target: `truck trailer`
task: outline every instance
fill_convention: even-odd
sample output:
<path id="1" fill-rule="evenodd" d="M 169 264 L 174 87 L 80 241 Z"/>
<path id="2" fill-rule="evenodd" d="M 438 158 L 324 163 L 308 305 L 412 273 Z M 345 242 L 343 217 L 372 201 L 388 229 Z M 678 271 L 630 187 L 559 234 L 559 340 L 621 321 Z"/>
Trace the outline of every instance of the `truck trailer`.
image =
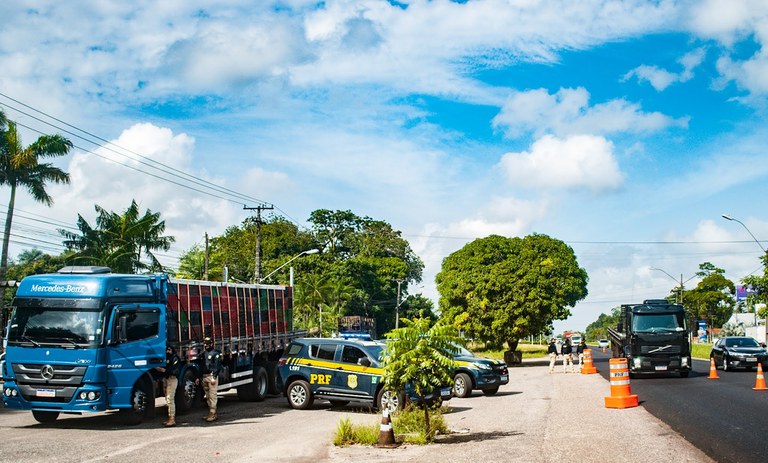
<path id="1" fill-rule="evenodd" d="M 255 285 L 175 279 L 163 274 L 116 274 L 106 267 L 65 267 L 55 274 L 28 276 L 21 281 L 12 304 L 13 312 L 8 324 L 6 356 L 0 370 L 4 381 L 2 394 L 5 407 L 31 411 L 38 422 L 52 422 L 60 415 L 118 410 L 127 424 L 136 424 L 153 415 L 156 392 L 161 390 L 155 368 L 165 366 L 165 346 L 172 346 L 183 360 L 176 397 L 177 412 L 182 413 L 201 403 L 203 390 L 196 383 L 203 373 L 203 338 L 210 337 L 222 355 L 222 366 L 217 387 L 219 392 L 236 388 L 238 399 L 245 401 L 262 401 L 267 393 L 278 393 L 277 362 L 290 342 L 306 333 L 293 330 L 292 287 L 280 285 Z"/>
<path id="2" fill-rule="evenodd" d="M 640 304 L 621 304 L 620 316 L 616 328 L 608 328 L 613 358 L 627 358 L 630 377 L 642 373 L 678 373 L 682 377 L 688 377 L 692 366 L 685 310 L 682 305 L 670 303 L 663 299 L 649 299 Z"/>

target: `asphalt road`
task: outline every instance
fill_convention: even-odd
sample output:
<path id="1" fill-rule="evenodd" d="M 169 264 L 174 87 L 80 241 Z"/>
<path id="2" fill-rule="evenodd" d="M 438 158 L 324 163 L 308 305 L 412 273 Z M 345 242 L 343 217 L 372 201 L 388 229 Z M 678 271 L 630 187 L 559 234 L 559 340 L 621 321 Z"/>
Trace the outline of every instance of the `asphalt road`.
<path id="1" fill-rule="evenodd" d="M 709 361 L 694 359 L 694 369 L 688 378 L 681 378 L 677 375 L 667 375 L 633 378 L 630 384 L 632 393 L 637 395 L 642 407 L 667 424 L 694 445 L 715 460 L 722 463 L 732 463 L 768 461 L 768 440 L 765 435 L 768 430 L 766 415 L 768 408 L 768 391 L 755 391 L 756 371 L 737 370 L 725 372 L 718 370 L 719 379 L 708 379 L 710 368 Z M 608 362 L 610 351 L 603 353 L 594 348 L 595 363 L 601 375 L 608 379 Z"/>
<path id="2" fill-rule="evenodd" d="M 642 461 L 661 463 L 702 463 L 713 461 L 642 407 L 621 410 L 605 408 L 603 399 L 609 392 L 609 383 L 599 375 L 565 374 L 560 367 L 550 375 L 544 361 L 534 361 L 510 370 L 510 382 L 490 398 L 476 391 L 471 398 L 450 400 L 445 417 L 453 433 L 440 438 L 437 444 L 426 446 L 403 445 L 395 449 L 381 449 L 364 446 L 334 447 L 331 442 L 339 421 L 349 418 L 353 423 L 379 425 L 381 416 L 365 408 L 345 407 L 333 408 L 327 403 L 318 400 L 310 410 L 291 410 L 284 397 L 272 397 L 261 403 L 242 403 L 230 392 L 221 396 L 219 402 L 219 421 L 211 424 L 202 421 L 203 409 L 178 417 L 179 427 L 166 429 L 161 426 L 165 411 L 162 399 L 158 400 L 158 416 L 136 427 L 125 427 L 111 414 L 102 413 L 82 416 L 63 416 L 53 424 L 39 425 L 28 412 L 0 409 L 0 462 L 50 463 L 65 462 L 252 462 L 393 462 L 438 463 L 466 461 L 488 463 L 502 462 L 541 463 L 631 463 Z"/>

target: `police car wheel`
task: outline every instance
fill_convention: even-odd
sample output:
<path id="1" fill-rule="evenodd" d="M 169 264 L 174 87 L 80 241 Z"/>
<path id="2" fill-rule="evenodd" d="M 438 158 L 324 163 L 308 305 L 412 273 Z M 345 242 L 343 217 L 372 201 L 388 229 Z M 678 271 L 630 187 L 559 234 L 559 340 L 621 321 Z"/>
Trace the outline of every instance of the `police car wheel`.
<path id="1" fill-rule="evenodd" d="M 487 396 L 491 396 L 494 395 L 498 392 L 499 388 L 498 386 L 496 387 L 485 389 L 483 389 L 483 394 Z"/>
<path id="2" fill-rule="evenodd" d="M 472 391 L 472 382 L 470 377 L 465 373 L 457 373 L 454 379 L 454 395 L 459 398 L 465 398 L 470 396 Z"/>
<path id="3" fill-rule="evenodd" d="M 307 409 L 312 405 L 314 398 L 309 384 L 303 380 L 296 380 L 290 384 L 287 390 L 287 396 L 290 406 L 295 409 L 303 410 Z"/>
<path id="4" fill-rule="evenodd" d="M 405 405 L 405 394 L 403 393 L 397 394 L 392 391 L 383 388 L 379 390 L 376 399 L 376 406 L 378 410 L 382 410 L 387 407 L 391 413 L 392 412 L 403 409 Z"/>

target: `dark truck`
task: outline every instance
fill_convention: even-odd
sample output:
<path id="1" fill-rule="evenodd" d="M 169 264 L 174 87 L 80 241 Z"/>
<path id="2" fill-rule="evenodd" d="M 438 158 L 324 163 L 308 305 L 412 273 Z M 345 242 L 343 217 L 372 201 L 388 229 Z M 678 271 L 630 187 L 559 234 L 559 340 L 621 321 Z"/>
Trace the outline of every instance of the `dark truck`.
<path id="1" fill-rule="evenodd" d="M 617 328 L 608 328 L 613 358 L 627 358 L 630 376 L 642 373 L 679 373 L 681 377 L 688 377 L 692 367 L 685 310 L 682 305 L 670 303 L 663 299 L 651 299 L 639 304 L 622 304 Z"/>

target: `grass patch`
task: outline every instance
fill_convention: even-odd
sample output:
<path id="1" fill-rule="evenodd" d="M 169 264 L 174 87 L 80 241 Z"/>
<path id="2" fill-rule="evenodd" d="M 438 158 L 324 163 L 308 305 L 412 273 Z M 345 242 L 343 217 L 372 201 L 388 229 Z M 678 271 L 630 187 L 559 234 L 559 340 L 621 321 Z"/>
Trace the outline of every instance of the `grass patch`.
<path id="1" fill-rule="evenodd" d="M 710 354 L 712 346 L 712 344 L 704 343 L 691 343 L 691 356 L 695 358 L 704 359 L 709 359 Z"/>
<path id="2" fill-rule="evenodd" d="M 423 409 L 409 408 L 406 410 L 395 413 L 392 417 L 392 421 L 395 437 L 398 442 L 422 445 L 432 442 L 436 434 L 449 434 L 448 425 L 443 416 L 444 408 L 433 408 L 429 410 L 431 432 L 428 436 L 425 429 L 425 418 Z M 374 445 L 378 443 L 380 432 L 380 419 L 375 423 L 367 425 L 353 424 L 348 416 L 340 420 L 334 435 L 333 443 L 337 446 L 345 446 L 357 444 L 366 445 Z"/>
<path id="3" fill-rule="evenodd" d="M 519 344 L 517 349 L 523 353 L 523 358 L 539 358 L 547 356 L 547 345 L 529 344 Z M 507 349 L 486 349 L 484 345 L 480 343 L 470 345 L 469 349 L 473 351 L 477 356 L 499 360 L 504 360 L 504 351 Z"/>

